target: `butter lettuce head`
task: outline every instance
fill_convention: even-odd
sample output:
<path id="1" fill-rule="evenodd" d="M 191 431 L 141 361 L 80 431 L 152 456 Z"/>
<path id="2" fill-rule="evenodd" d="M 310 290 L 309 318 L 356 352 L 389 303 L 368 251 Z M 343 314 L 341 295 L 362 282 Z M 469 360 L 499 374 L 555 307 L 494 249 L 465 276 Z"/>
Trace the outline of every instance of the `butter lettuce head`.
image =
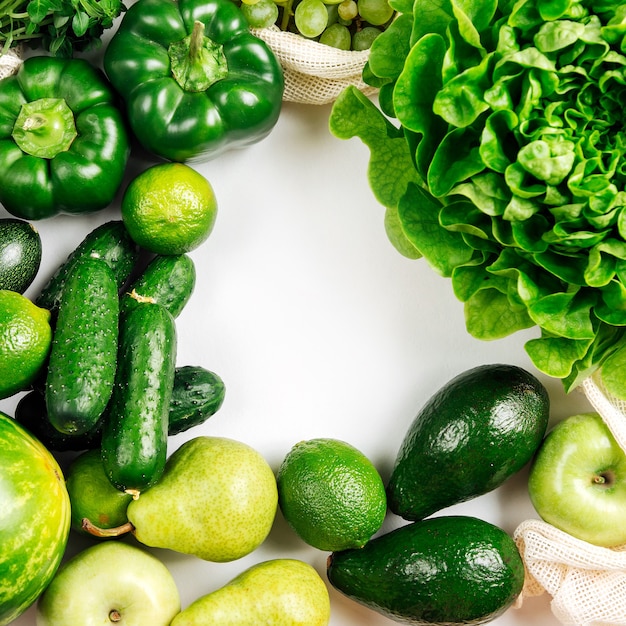
<path id="1" fill-rule="evenodd" d="M 483 340 L 498 339 L 524 328 L 539 327 L 539 336 L 525 343 L 527 352 L 538 370 L 561 379 L 568 392 L 600 367 L 605 385 L 616 395 L 626 399 L 626 160 L 626 3 L 599 0 L 520 0 L 516 2 L 487 0 L 391 0 L 399 18 L 374 42 L 364 74 L 365 81 L 380 88 L 378 101 L 369 100 L 354 88 L 346 88 L 332 108 L 329 128 L 338 138 L 360 137 L 370 148 L 369 182 L 377 199 L 386 207 L 388 234 L 400 252 L 412 258 L 422 257 L 439 273 L 450 278 L 455 295 L 464 303 L 468 333 Z"/>

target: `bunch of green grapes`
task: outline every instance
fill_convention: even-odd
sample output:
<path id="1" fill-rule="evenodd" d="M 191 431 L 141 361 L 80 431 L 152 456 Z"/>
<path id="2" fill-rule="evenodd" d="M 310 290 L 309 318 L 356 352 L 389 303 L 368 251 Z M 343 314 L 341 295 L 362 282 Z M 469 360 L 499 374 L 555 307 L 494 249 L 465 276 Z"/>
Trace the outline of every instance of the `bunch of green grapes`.
<path id="1" fill-rule="evenodd" d="M 367 50 L 373 41 L 386 27 L 393 18 L 394 11 L 390 6 L 388 0 L 235 0 L 252 28 L 266 28 L 275 24 L 282 30 L 295 33 L 312 40 L 343 50 Z"/>

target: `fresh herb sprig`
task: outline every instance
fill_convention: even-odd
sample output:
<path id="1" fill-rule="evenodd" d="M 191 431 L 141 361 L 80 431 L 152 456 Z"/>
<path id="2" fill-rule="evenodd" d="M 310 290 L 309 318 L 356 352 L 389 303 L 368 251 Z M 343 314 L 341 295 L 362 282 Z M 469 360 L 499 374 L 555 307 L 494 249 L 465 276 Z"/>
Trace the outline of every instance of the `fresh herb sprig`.
<path id="1" fill-rule="evenodd" d="M 24 45 L 33 48 L 41 48 L 55 56 L 72 57 L 74 53 L 97 48 L 101 43 L 101 37 L 105 30 L 111 27 L 116 19 L 126 8 L 121 0 L 0 0 L 0 54 L 15 46 Z"/>

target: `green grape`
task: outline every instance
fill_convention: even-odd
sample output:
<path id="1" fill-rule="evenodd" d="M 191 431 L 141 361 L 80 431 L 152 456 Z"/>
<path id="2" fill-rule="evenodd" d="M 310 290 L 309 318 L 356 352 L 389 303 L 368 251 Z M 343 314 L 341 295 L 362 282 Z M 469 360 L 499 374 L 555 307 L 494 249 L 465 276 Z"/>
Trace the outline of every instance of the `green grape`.
<path id="1" fill-rule="evenodd" d="M 377 36 L 381 34 L 381 30 L 373 26 L 367 26 L 353 34 L 352 39 L 352 50 L 365 50 L 370 48 L 372 43 Z"/>
<path id="2" fill-rule="evenodd" d="M 320 36 L 319 41 L 321 43 L 342 50 L 351 50 L 351 34 L 349 30 L 346 26 L 336 23 L 327 27 Z"/>
<path id="3" fill-rule="evenodd" d="M 362 19 L 370 24 L 375 26 L 382 25 L 389 21 L 393 15 L 393 9 L 389 4 L 388 0 L 358 0 L 358 10 Z"/>
<path id="4" fill-rule="evenodd" d="M 328 15 L 328 20 L 327 24 L 328 26 L 332 24 L 337 22 L 339 16 L 338 13 L 338 4 L 331 4 L 333 5 L 326 4 L 326 7 Z"/>
<path id="5" fill-rule="evenodd" d="M 309 38 L 314 38 L 319 36 L 324 30 L 328 23 L 328 14 L 325 4 L 320 0 L 301 0 L 296 7 L 294 14 L 295 25 L 302 36 Z"/>
<path id="6" fill-rule="evenodd" d="M 338 11 L 339 17 L 345 20 L 351 20 L 357 17 L 358 13 L 358 6 L 355 0 L 343 0 L 338 6 Z"/>
<path id="7" fill-rule="evenodd" d="M 250 26 L 254 28 L 266 28 L 274 24 L 278 18 L 278 7 L 273 0 L 255 0 L 252 5 L 248 0 L 244 0 L 240 8 L 242 13 Z"/>
<path id="8" fill-rule="evenodd" d="M 260 0 L 239 0 L 238 4 L 241 6 L 244 5 L 251 5 L 255 4 Z"/>

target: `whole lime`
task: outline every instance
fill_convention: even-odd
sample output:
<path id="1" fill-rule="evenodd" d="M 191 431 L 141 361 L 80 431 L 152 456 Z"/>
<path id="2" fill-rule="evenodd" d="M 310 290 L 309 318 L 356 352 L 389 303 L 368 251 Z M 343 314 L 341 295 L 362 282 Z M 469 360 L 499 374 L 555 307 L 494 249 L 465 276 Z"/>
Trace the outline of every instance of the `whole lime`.
<path id="1" fill-rule="evenodd" d="M 362 547 L 381 527 L 386 513 L 386 499 L 384 483 L 375 466 L 362 452 L 346 442 L 328 438 L 318 438 L 297 443 L 288 453 L 278 469 L 277 476 L 280 509 L 285 519 L 300 538 L 310 545 L 322 550 L 333 551 Z"/>
<path id="2" fill-rule="evenodd" d="M 0 399 L 9 397 L 25 389 L 34 381 L 45 362 L 49 353 L 52 339 L 51 316 L 49 310 L 38 307 L 26 297 L 16 292 L 8 290 L 0 290 Z"/>
<path id="3" fill-rule="evenodd" d="M 71 523 L 72 529 L 80 534 L 89 534 L 83 527 L 83 519 L 87 519 L 101 529 L 108 529 L 120 526 L 128 521 L 126 513 L 128 505 L 132 499 L 132 495 L 117 489 L 110 481 L 105 472 L 99 448 L 83 452 L 73 459 L 66 472 L 67 478 L 66 482 L 71 504 L 72 512 Z"/>
<path id="4" fill-rule="evenodd" d="M 179 255 L 195 249 L 207 239 L 213 229 L 217 212 L 217 201 L 212 187 L 205 177 L 188 165 L 173 162 L 157 164 L 145 170 L 133 179 L 125 190 L 122 200 L 121 209 L 122 220 L 133 240 L 140 246 L 153 253 L 167 255 Z"/>
<path id="5" fill-rule="evenodd" d="M 70 503 L 62 471 L 49 451 L 14 420 L 3 413 L 0 413 L 0 531 L 0 626 L 11 623 L 34 602 L 52 579 L 64 554 L 70 527 Z"/>

